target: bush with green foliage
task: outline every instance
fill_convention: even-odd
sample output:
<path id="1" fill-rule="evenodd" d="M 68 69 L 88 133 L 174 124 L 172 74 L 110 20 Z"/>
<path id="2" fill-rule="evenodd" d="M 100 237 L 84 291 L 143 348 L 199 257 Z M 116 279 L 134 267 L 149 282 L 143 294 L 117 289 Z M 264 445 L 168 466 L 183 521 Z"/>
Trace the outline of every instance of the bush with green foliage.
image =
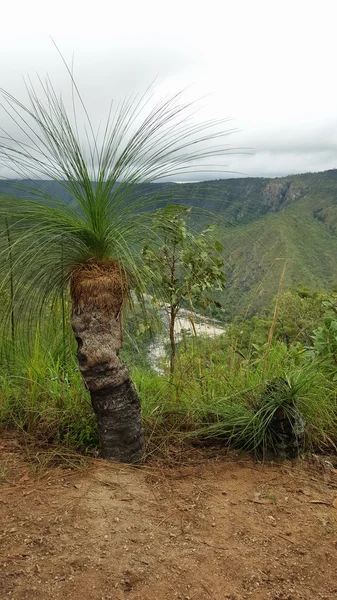
<path id="1" fill-rule="evenodd" d="M 216 338 L 197 337 L 187 338 L 178 345 L 174 377 L 161 376 L 151 370 L 146 361 L 146 350 L 149 339 L 148 332 L 133 339 L 131 332 L 124 350 L 125 356 L 131 367 L 133 378 L 142 402 L 142 412 L 148 451 L 153 452 L 171 442 L 185 440 L 192 444 L 219 443 L 253 452 L 259 458 L 273 455 L 288 455 L 308 450 L 332 452 L 337 449 L 337 392 L 334 377 L 336 373 L 334 354 L 337 346 L 336 321 L 336 307 L 330 303 L 325 321 L 317 324 L 313 348 L 306 350 L 303 345 L 295 342 L 289 346 L 276 337 L 269 346 L 267 321 L 255 318 L 232 326 L 222 335 Z M 96 451 L 97 447 L 97 427 L 87 392 L 83 387 L 76 363 L 72 358 L 71 346 L 64 354 L 63 341 L 71 338 L 67 322 L 65 333 L 53 326 L 49 319 L 42 322 L 29 343 L 18 345 L 16 353 L 11 355 L 9 364 L 6 355 L 2 355 L 1 371 L 0 422 L 2 427 L 16 428 L 25 435 L 46 443 L 60 444 L 86 452 Z M 60 305 L 53 310 L 63 311 Z"/>
<path id="2" fill-rule="evenodd" d="M 175 322 L 179 312 L 186 302 L 190 308 L 202 306 L 206 307 L 216 301 L 212 297 L 213 290 L 223 290 L 225 282 L 225 276 L 221 254 L 222 246 L 214 237 L 214 227 L 210 227 L 195 235 L 188 227 L 186 218 L 191 209 L 179 206 L 169 206 L 156 212 L 152 225 L 154 240 L 144 246 L 142 252 L 145 264 L 144 271 L 148 279 L 152 279 L 154 287 L 153 293 L 165 300 L 164 308 L 167 312 L 169 324 L 170 354 L 170 373 L 173 374 L 174 370 L 176 340 L 175 331 Z"/>

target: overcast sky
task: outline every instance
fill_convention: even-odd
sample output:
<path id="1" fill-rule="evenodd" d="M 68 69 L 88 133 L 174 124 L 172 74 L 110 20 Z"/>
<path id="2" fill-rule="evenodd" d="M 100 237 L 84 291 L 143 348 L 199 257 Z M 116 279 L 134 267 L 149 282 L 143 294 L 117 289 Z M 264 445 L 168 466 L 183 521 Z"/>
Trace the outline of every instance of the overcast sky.
<path id="1" fill-rule="evenodd" d="M 240 130 L 228 138 L 228 143 L 235 147 L 241 146 L 253 148 L 250 154 L 234 154 L 226 157 L 227 170 L 248 176 L 275 176 L 337 167 L 337 38 L 336 34 L 337 8 L 335 0 L 306 1 L 302 0 L 209 0 L 205 1 L 185 0 L 162 2 L 151 0 L 88 0 L 57 0 L 50 2 L 35 0 L 13 0 L 1 6 L 0 67 L 0 86 L 25 101 L 23 76 L 49 73 L 56 89 L 69 88 L 69 77 L 51 41 L 52 36 L 66 60 L 71 63 L 73 52 L 75 77 L 94 121 L 106 113 L 111 98 L 145 89 L 156 76 L 156 90 L 163 94 L 190 86 L 188 95 L 197 98 L 207 93 L 205 114 L 210 117 L 231 117 L 230 127 Z M 0 125 L 7 129 L 11 127 L 5 114 L 0 111 Z"/>

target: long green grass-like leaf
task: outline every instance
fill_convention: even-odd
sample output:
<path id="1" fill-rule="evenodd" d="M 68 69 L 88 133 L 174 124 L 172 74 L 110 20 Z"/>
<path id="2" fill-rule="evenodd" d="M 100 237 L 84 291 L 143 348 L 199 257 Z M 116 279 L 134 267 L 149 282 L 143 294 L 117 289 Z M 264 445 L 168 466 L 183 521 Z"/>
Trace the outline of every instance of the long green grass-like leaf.
<path id="1" fill-rule="evenodd" d="M 218 171 L 220 167 L 215 163 L 231 150 L 224 140 L 231 131 L 223 127 L 227 119 L 214 119 L 198 122 L 196 115 L 201 104 L 183 101 L 183 92 L 166 97 L 156 102 L 150 89 L 142 95 L 133 95 L 119 103 L 114 111 L 112 104 L 102 131 L 95 131 L 81 95 L 69 68 L 72 85 L 72 111 L 68 111 L 61 95 L 57 94 L 49 78 L 39 78 L 38 88 L 28 81 L 26 85 L 28 100 L 26 105 L 5 90 L 1 89 L 3 111 L 11 118 L 17 135 L 3 130 L 0 139 L 0 162 L 26 179 L 19 186 L 29 197 L 2 197 L 0 203 L 0 275 L 3 287 L 7 285 L 9 276 L 15 281 L 14 299 L 17 312 L 22 315 L 30 311 L 35 315 L 56 296 L 60 296 L 78 265 L 91 261 L 117 260 L 123 264 L 140 288 L 144 288 L 144 274 L 139 248 L 149 229 L 149 211 L 156 199 L 154 191 L 145 186 L 140 191 L 139 184 L 207 169 Z M 74 200 L 74 205 L 67 205 L 32 182 L 31 177 L 57 181 Z M 4 233 L 6 218 L 8 223 L 7 232 L 11 239 L 12 259 L 11 276 L 4 257 L 7 252 Z"/>

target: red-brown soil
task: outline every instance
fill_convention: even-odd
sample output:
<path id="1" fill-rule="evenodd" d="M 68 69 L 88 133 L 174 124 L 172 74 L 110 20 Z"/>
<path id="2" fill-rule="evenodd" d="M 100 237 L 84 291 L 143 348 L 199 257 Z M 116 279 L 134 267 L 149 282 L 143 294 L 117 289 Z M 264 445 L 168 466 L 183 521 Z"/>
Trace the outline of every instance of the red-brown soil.
<path id="1" fill-rule="evenodd" d="M 39 473 L 25 457 L 22 448 L 14 439 L 7 436 L 0 441 L 0 599 L 139 600 L 337 600 L 337 472 L 331 459 L 313 457 L 312 461 L 261 465 L 243 455 L 219 456 L 209 451 L 187 453 L 185 464 L 153 460 L 140 469 L 90 459 L 85 469 L 68 469 L 50 466 Z"/>

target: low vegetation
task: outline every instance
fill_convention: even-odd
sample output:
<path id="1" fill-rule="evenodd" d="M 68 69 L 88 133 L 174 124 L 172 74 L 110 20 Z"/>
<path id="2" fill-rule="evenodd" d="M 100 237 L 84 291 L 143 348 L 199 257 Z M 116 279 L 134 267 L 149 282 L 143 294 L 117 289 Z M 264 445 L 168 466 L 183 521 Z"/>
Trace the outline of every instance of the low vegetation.
<path id="1" fill-rule="evenodd" d="M 194 121 L 199 104 L 183 101 L 182 92 L 158 101 L 148 93 L 123 100 L 108 116 L 102 129 L 95 131 L 69 67 L 72 90 L 72 107 L 69 111 L 49 80 L 40 79 L 37 89 L 29 82 L 26 105 L 3 89 L 0 94 L 17 133 L 0 137 L 0 162 L 25 178 L 9 186 L 0 203 L 0 289 L 3 311 L 1 318 L 0 370 L 1 382 L 0 423 L 43 441 L 96 452 L 98 445 L 102 457 L 129 463 L 142 461 L 145 453 L 145 434 L 148 452 L 170 441 L 187 440 L 192 444 L 219 443 L 251 451 L 261 458 L 267 455 L 292 456 L 313 449 L 335 448 L 335 387 L 337 356 L 337 316 L 334 301 L 317 292 L 302 290 L 282 296 L 282 289 L 289 289 L 302 273 L 312 291 L 333 283 L 335 274 L 335 208 L 336 172 L 329 172 L 323 179 L 328 201 L 317 202 L 317 187 L 305 175 L 271 181 L 259 179 L 236 182 L 189 183 L 185 185 L 154 183 L 204 171 L 199 161 L 221 161 L 231 148 L 224 142 L 231 130 L 224 129 L 225 120 Z M 155 331 L 152 326 L 134 327 L 149 301 L 169 308 L 161 329 L 167 329 L 169 368 L 164 361 L 161 375 L 150 367 L 147 348 Z M 212 307 L 225 332 L 216 339 L 185 335 L 176 340 L 175 325 L 179 311 L 187 307 L 208 313 Z M 222 204 L 215 242 L 208 220 L 215 203 Z M 28 179 L 32 174 L 51 181 L 41 186 Z M 83 145 L 78 123 L 84 124 L 87 144 Z M 128 301 L 135 306 L 134 319 L 125 310 Z M 197 206 L 192 220 L 186 221 L 191 203 Z M 276 298 L 270 311 L 262 309 L 276 293 Z M 63 202 L 56 190 L 62 188 L 67 201 Z M 210 172 L 222 167 L 210 162 Z M 129 337 L 123 336 L 124 325 L 129 327 Z"/>
<path id="2" fill-rule="evenodd" d="M 249 319 L 237 318 L 218 338 L 188 336 L 178 345 L 174 376 L 169 374 L 169 364 L 165 364 L 167 375 L 158 375 L 148 363 L 147 349 L 152 334 L 139 327 L 137 335 L 135 318 L 129 318 L 122 357 L 129 366 L 142 403 L 142 412 L 148 453 L 164 451 L 173 444 L 223 444 L 253 452 L 257 458 L 301 455 L 307 451 L 322 452 L 336 451 L 337 441 L 337 317 L 334 297 L 301 289 L 285 293 L 276 300 L 278 309 L 275 316 L 275 305 L 262 316 Z M 84 388 L 75 358 L 75 344 L 68 319 L 64 320 L 64 330 L 58 326 L 62 319 L 62 304 L 53 309 L 53 316 L 36 327 L 34 340 L 17 341 L 14 353 L 9 329 L 7 344 L 3 344 L 1 359 L 1 385 L 0 420 L 2 427 L 19 429 L 27 440 L 31 438 L 45 444 L 58 444 L 87 453 L 96 453 L 98 448 L 97 423 L 91 407 L 89 394 Z"/>

